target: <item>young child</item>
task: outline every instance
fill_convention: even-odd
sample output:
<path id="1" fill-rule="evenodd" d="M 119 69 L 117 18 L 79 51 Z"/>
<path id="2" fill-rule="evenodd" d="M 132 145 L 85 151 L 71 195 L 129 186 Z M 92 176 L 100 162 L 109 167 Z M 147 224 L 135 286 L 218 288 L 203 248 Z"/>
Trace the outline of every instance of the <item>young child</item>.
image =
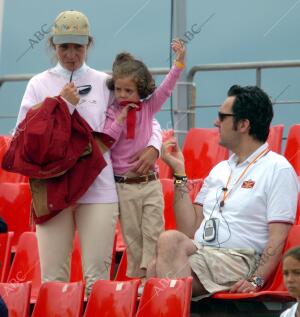
<path id="1" fill-rule="evenodd" d="M 297 303 L 287 310 L 282 313 L 280 317 L 300 317 L 300 304 L 299 306 L 300 300 L 300 247 L 298 246 L 291 249 L 286 252 L 283 258 L 283 271 L 284 281 L 290 295 L 296 298 Z"/>
<path id="2" fill-rule="evenodd" d="M 127 249 L 127 277 L 145 277 L 147 267 L 155 253 L 156 243 L 160 234 L 164 229 L 164 222 L 163 211 L 164 203 L 161 185 L 155 167 L 146 175 L 139 175 L 134 169 L 136 163 L 134 159 L 138 152 L 147 147 L 152 131 L 152 123 L 155 113 L 159 111 L 172 92 L 184 66 L 185 48 L 182 41 L 177 39 L 172 42 L 172 48 L 176 55 L 175 63 L 161 85 L 157 89 L 151 74 L 143 62 L 136 59 L 128 53 L 122 53 L 117 56 L 113 64 L 113 70 L 112 77 L 107 83 L 108 88 L 114 92 L 115 100 L 109 107 L 103 132 L 114 138 L 115 142 L 111 148 L 111 155 L 119 200 L 121 228 Z"/>

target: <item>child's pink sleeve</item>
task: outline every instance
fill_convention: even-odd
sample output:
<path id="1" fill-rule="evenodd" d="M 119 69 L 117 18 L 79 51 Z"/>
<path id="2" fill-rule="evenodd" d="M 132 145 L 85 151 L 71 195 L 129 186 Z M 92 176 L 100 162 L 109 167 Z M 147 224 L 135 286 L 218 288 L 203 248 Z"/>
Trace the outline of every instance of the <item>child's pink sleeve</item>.
<path id="1" fill-rule="evenodd" d="M 169 72 L 161 84 L 154 92 L 150 98 L 143 103 L 147 104 L 147 109 L 151 111 L 152 113 L 153 114 L 161 110 L 162 106 L 171 95 L 173 90 L 174 90 L 176 83 L 180 77 L 181 74 L 183 69 L 178 67 L 174 64 Z"/>
<path id="2" fill-rule="evenodd" d="M 109 106 L 106 112 L 106 119 L 104 125 L 103 131 L 102 132 L 112 137 L 115 141 L 114 145 L 118 141 L 121 135 L 123 129 L 123 125 L 121 124 L 116 120 L 117 116 L 117 111 L 113 108 L 116 108 L 113 106 Z M 113 144 L 112 148 L 114 146 Z"/>

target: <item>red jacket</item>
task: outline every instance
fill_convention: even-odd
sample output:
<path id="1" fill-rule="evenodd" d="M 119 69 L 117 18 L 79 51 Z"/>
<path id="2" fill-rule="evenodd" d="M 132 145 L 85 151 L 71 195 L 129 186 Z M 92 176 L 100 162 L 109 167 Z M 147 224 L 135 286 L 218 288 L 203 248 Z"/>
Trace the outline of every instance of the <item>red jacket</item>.
<path id="1" fill-rule="evenodd" d="M 49 219 L 55 215 L 60 211 L 75 203 L 87 190 L 101 171 L 107 165 L 98 146 L 94 138 L 93 131 L 87 123 L 76 110 L 71 115 L 64 100 L 58 96 L 54 98 L 46 98 L 41 107 L 34 110 L 29 110 L 24 120 L 20 123 L 2 162 L 2 168 L 10 172 L 16 172 L 28 176 L 33 179 L 44 179 L 47 190 L 47 206 L 50 214 L 39 216 L 38 209 L 34 216 L 37 224 Z M 104 136 L 105 145 L 109 147 L 114 141 Z M 35 200 L 33 204 L 36 210 Z"/>

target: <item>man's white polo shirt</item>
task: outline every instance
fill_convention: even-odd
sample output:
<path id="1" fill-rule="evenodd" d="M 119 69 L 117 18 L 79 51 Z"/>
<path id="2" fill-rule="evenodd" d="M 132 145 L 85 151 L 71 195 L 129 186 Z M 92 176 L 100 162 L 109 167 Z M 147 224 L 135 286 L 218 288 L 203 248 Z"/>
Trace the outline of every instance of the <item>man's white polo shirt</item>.
<path id="1" fill-rule="evenodd" d="M 195 203 L 203 205 L 204 220 L 195 234 L 195 239 L 203 244 L 224 248 L 251 248 L 261 254 L 268 240 L 268 223 L 277 222 L 294 223 L 299 187 L 298 178 L 293 168 L 287 160 L 282 156 L 274 152 L 270 151 L 265 154 L 249 167 L 243 175 L 243 173 L 249 164 L 261 153 L 268 147 L 267 142 L 253 153 L 242 163 L 237 165 L 237 157 L 234 153 L 227 161 L 222 161 L 212 169 L 209 175 L 206 179 L 201 190 L 195 199 Z M 211 218 L 215 218 L 217 225 L 217 238 L 213 241 L 209 242 L 203 241 L 203 233 L 205 221 Z M 220 207 L 222 199 L 224 200 L 224 190 L 227 186 L 227 195 L 224 206 Z M 230 177 L 228 185 L 226 185 Z"/>

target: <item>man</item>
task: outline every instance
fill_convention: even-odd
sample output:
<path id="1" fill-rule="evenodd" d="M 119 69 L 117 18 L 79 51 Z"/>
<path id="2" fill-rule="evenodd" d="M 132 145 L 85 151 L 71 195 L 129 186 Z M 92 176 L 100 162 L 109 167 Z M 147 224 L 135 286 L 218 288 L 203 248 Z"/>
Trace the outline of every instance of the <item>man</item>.
<path id="1" fill-rule="evenodd" d="M 278 264 L 288 232 L 294 221 L 299 187 L 296 175 L 292 167 L 284 157 L 269 150 L 266 142 L 273 113 L 272 103 L 267 95 L 258 87 L 246 87 L 232 86 L 228 92 L 228 97 L 220 108 L 215 125 L 220 131 L 220 143 L 234 154 L 226 161 L 221 162 L 214 167 L 206 179 L 193 205 L 187 191 L 183 156 L 175 141 L 169 141 L 164 144 L 162 157 L 174 170 L 175 184 L 174 206 L 178 231 L 166 231 L 159 238 L 157 249 L 157 257 L 152 266 L 153 275 L 171 278 L 193 276 L 193 296 L 204 297 L 219 291 L 229 290 L 233 292 L 254 292 L 263 286 Z"/>

